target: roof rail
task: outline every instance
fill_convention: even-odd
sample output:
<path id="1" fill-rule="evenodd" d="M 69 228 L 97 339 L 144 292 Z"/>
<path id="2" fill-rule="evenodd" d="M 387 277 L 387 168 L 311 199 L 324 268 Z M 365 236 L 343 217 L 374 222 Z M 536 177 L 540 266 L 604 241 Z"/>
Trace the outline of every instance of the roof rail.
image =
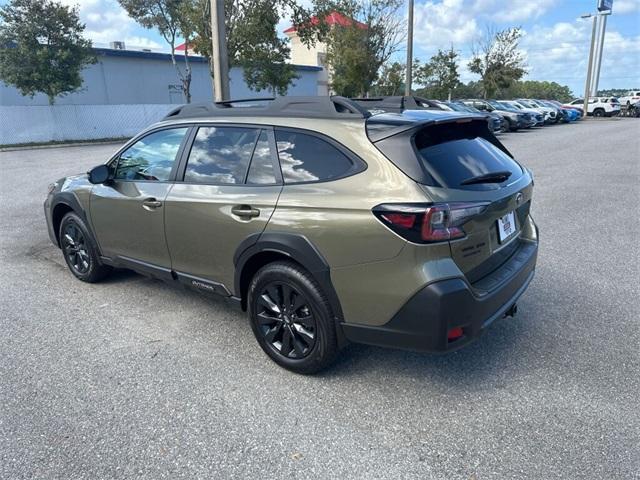
<path id="1" fill-rule="evenodd" d="M 366 109 L 377 110 L 382 110 L 389 112 L 401 113 L 405 110 L 410 110 L 433 109 L 431 105 L 432 101 L 418 96 L 381 96 L 383 97 L 361 98 L 353 98 L 352 100 Z"/>
<path id="2" fill-rule="evenodd" d="M 371 114 L 364 108 L 348 98 L 340 96 L 284 96 L 275 98 L 269 97 L 233 100 L 219 102 L 188 104 L 178 107 L 167 114 L 165 120 L 172 119 L 217 116 L 262 116 L 342 119 L 351 118 L 368 118 Z M 242 105 L 252 103 L 267 103 L 267 106 L 257 105 Z"/>

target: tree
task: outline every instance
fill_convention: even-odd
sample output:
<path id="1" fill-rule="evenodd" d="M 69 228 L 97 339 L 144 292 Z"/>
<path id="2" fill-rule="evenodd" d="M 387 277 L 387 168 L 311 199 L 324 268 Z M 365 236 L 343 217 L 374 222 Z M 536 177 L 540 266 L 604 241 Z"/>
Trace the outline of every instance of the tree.
<path id="1" fill-rule="evenodd" d="M 311 25 L 309 10 L 298 5 L 295 0 L 225 0 L 225 22 L 228 57 L 230 66 L 242 66 L 245 81 L 250 88 L 258 90 L 267 89 L 274 93 L 285 94 L 289 86 L 297 77 L 294 67 L 287 63 L 290 52 L 287 39 L 278 38 L 277 27 L 280 18 L 279 11 L 290 10 L 294 24 L 301 25 Z M 211 37 L 210 0 L 193 0 L 193 6 L 190 11 L 190 20 L 194 27 L 196 35 L 193 42 L 194 50 L 208 59 L 211 68 L 211 52 L 212 46 Z M 314 42 L 313 28 L 301 28 L 299 32 L 302 41 L 307 44 Z M 213 68 L 209 69 L 213 78 Z"/>
<path id="2" fill-rule="evenodd" d="M 429 62 L 421 66 L 416 69 L 416 82 L 425 86 L 422 91 L 426 93 L 428 98 L 446 99 L 450 97 L 455 89 L 460 84 L 457 61 L 458 54 L 451 46 L 450 50 L 444 51 L 439 49 L 436 55 L 432 56 Z"/>
<path id="3" fill-rule="evenodd" d="M 508 89 L 501 90 L 498 97 L 507 99 L 514 98 L 533 98 L 550 99 L 565 102 L 574 98 L 570 88 L 567 86 L 561 85 L 555 82 L 543 81 L 535 81 L 530 80 L 514 82 Z"/>
<path id="4" fill-rule="evenodd" d="M 331 70 L 331 87 L 336 93 L 347 96 L 367 96 L 378 76 L 381 68 L 401 47 L 406 36 L 405 21 L 399 12 L 403 4 L 402 0 L 342 0 L 338 1 L 317 2 L 319 25 L 326 25 L 323 15 L 336 11 L 353 20 L 349 25 L 336 25 L 321 33 L 319 38 L 327 44 L 327 63 Z"/>
<path id="5" fill-rule="evenodd" d="M 522 33 L 520 28 L 509 28 L 498 32 L 487 29 L 485 37 L 478 46 L 473 46 L 473 56 L 468 65 L 469 70 L 473 73 L 480 75 L 482 84 L 484 98 L 493 96 L 501 89 L 508 88 L 513 82 L 522 78 L 527 72 L 523 55 L 518 49 L 518 44 Z"/>
<path id="6" fill-rule="evenodd" d="M 171 60 L 176 70 L 186 102 L 191 103 L 191 94 L 190 90 L 192 78 L 192 71 L 188 54 L 188 46 L 193 36 L 193 26 L 191 22 L 190 11 L 194 7 L 193 0 L 119 0 L 120 5 L 126 10 L 129 15 L 144 27 L 149 29 L 156 28 L 170 47 Z M 181 36 L 185 39 L 184 72 L 179 65 L 175 55 L 176 41 Z"/>
<path id="7" fill-rule="evenodd" d="M 389 96 L 404 95 L 405 77 L 406 65 L 398 62 L 394 62 L 383 65 L 377 82 L 373 85 L 371 93 L 375 96 Z"/>
<path id="8" fill-rule="evenodd" d="M 85 27 L 80 21 L 77 9 L 68 7 L 50 0 L 13 0 L 8 4 L 0 7 L 0 77 L 5 83 L 15 86 L 24 95 L 33 96 L 37 93 L 43 93 L 47 95 L 50 105 L 54 105 L 55 97 L 73 92 L 81 88 L 83 82 L 81 72 L 85 66 L 97 62 L 91 48 L 91 42 L 81 37 Z"/>

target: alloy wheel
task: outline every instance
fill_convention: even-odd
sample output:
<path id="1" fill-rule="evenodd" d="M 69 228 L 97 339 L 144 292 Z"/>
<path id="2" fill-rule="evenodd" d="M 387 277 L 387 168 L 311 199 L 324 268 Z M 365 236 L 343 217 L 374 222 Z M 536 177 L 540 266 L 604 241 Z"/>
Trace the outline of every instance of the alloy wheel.
<path id="1" fill-rule="evenodd" d="M 269 346 L 279 354 L 292 359 L 300 359 L 306 357 L 312 350 L 315 344 L 317 335 L 317 323 L 307 298 L 297 289 L 289 284 L 281 282 L 272 282 L 265 287 L 258 298 L 256 312 L 258 329 Z"/>
<path id="2" fill-rule="evenodd" d="M 91 267 L 91 258 L 88 252 L 85 236 L 78 226 L 72 223 L 70 223 L 65 226 L 62 237 L 63 249 L 68 262 L 77 273 L 83 275 L 87 273 Z"/>

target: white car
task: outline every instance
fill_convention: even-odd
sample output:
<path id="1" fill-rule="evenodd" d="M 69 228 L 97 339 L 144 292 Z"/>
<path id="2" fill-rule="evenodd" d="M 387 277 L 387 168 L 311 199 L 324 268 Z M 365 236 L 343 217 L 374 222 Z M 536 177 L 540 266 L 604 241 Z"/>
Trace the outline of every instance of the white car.
<path id="1" fill-rule="evenodd" d="M 530 108 L 526 107 L 517 101 L 513 100 L 501 100 L 500 102 L 511 106 L 515 108 L 531 115 L 534 121 L 534 126 L 539 126 L 544 125 L 546 117 L 545 113 L 542 109 L 538 109 Z"/>
<path id="2" fill-rule="evenodd" d="M 634 104 L 640 101 L 640 90 L 634 90 L 632 91 L 628 91 L 626 95 L 618 98 L 618 102 L 619 101 L 621 105 L 629 105 Z"/>
<path id="3" fill-rule="evenodd" d="M 543 105 L 532 99 L 518 99 L 517 102 L 526 108 L 529 108 L 537 110 L 542 113 L 543 113 L 544 117 L 545 123 L 555 123 L 558 121 L 557 114 L 557 110 Z"/>
<path id="4" fill-rule="evenodd" d="M 589 97 L 587 114 L 599 117 L 607 116 L 608 117 L 618 115 L 620 112 L 620 103 L 616 97 Z M 584 99 L 577 99 L 565 105 L 572 107 L 578 106 L 579 107 L 583 107 Z"/>

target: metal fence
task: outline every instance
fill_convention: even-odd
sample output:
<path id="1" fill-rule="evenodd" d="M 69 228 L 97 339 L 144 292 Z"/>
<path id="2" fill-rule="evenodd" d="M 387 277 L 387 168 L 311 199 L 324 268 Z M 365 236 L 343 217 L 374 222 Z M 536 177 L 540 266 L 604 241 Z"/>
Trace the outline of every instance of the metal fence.
<path id="1" fill-rule="evenodd" d="M 65 105 L 43 106 L 0 106 L 0 145 L 10 145 L 41 142 L 83 140 L 128 137 L 132 136 L 145 127 L 159 120 L 176 105 L 166 104 L 135 104 L 133 105 Z"/>

